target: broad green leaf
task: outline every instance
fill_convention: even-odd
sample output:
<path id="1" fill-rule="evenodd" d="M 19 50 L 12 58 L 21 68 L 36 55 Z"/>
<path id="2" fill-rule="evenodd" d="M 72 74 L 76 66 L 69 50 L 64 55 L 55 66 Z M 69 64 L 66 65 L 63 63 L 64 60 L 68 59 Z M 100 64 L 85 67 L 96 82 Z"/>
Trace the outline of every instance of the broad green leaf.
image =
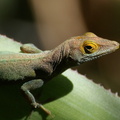
<path id="1" fill-rule="evenodd" d="M 22 44 L 13 40 L 14 39 L 11 39 L 3 35 L 0 35 L 0 51 L 3 51 L 16 52 L 16 53 L 20 52 L 20 47 Z"/>

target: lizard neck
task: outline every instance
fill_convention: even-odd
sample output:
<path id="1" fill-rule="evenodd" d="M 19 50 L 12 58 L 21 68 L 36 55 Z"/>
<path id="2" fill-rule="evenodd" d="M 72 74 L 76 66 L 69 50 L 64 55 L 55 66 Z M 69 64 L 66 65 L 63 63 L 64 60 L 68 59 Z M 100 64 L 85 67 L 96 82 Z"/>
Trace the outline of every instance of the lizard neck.
<path id="1" fill-rule="evenodd" d="M 63 61 L 63 60 L 68 58 L 70 49 L 68 43 L 67 45 L 66 42 L 63 43 L 57 47 L 53 50 L 51 51 L 52 55 L 51 54 L 53 62 L 58 64 L 59 63 Z"/>
<path id="2" fill-rule="evenodd" d="M 36 61 L 36 62 L 35 64 L 35 60 L 33 64 L 35 65 L 34 69 L 35 69 L 36 74 L 39 78 L 40 75 L 42 79 L 44 79 L 48 80 L 56 76 L 64 71 L 68 68 L 66 65 L 67 62 L 66 61 L 69 55 L 69 51 L 70 49 L 68 44 L 65 43 L 67 42 L 64 42 L 54 49 L 44 54 L 43 55 L 43 59 L 41 59 L 41 55 L 39 54 L 38 53 L 39 57 Z"/>
<path id="3" fill-rule="evenodd" d="M 66 41 L 60 45 L 53 50 L 51 52 L 50 58 L 51 56 L 50 60 L 51 58 L 51 64 L 53 69 L 53 73 L 55 70 L 55 74 L 58 74 L 73 66 L 75 66 L 73 63 L 72 59 L 70 57 L 69 59 L 70 49 L 69 41 Z"/>

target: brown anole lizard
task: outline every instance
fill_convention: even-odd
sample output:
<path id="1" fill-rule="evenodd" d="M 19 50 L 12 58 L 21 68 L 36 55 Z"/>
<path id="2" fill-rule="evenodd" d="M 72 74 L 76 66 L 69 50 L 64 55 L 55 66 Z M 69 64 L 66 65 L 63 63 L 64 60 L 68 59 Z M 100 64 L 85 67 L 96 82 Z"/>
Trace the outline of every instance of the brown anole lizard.
<path id="1" fill-rule="evenodd" d="M 31 103 L 31 105 L 35 108 L 41 108 L 50 115 L 52 113 L 41 105 L 42 104 L 37 103 L 33 95 L 30 91 L 41 87 L 45 81 L 49 81 L 50 80 L 57 75 L 61 73 L 67 69 L 72 67 L 77 66 L 83 63 L 97 58 L 115 51 L 115 50 L 119 48 L 119 43 L 115 41 L 111 41 L 97 36 L 94 34 L 89 32 L 81 36 L 73 37 L 72 38 L 67 40 L 54 49 L 52 50 L 44 51 L 40 50 L 33 45 L 29 44 L 24 44 L 26 45 L 21 46 L 21 51 L 24 53 L 11 53 L 13 52 L 8 53 L 4 53 L 0 54 L 0 81 L 16 81 L 21 80 L 23 81 L 27 79 L 27 83 L 26 81 L 21 87 L 21 89 L 26 95 L 29 99 Z"/>

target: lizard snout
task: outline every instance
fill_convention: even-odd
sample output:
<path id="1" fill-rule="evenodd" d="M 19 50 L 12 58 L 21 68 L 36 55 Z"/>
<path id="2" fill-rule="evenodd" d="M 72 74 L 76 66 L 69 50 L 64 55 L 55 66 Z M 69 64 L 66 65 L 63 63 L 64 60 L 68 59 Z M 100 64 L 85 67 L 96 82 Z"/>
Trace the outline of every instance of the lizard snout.
<path id="1" fill-rule="evenodd" d="M 113 42 L 115 43 L 113 43 L 116 49 L 119 49 L 120 45 L 118 42 L 114 41 Z"/>

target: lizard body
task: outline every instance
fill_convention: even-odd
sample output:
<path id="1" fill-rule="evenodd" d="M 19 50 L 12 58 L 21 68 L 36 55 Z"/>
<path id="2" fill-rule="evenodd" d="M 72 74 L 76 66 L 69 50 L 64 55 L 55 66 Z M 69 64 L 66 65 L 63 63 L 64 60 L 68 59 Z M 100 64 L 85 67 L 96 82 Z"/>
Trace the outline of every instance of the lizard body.
<path id="1" fill-rule="evenodd" d="M 30 92 L 30 90 L 38 88 L 42 86 L 44 81 L 52 79 L 55 76 L 59 74 L 69 68 L 75 66 L 79 65 L 87 61 L 89 61 L 112 52 L 119 48 L 119 43 L 105 39 L 99 37 L 92 33 L 87 33 L 82 36 L 72 37 L 71 39 L 67 40 L 54 49 L 49 51 L 42 51 L 38 49 L 35 47 L 33 47 L 33 51 L 31 46 L 29 50 L 25 45 L 21 46 L 21 50 L 26 53 L 8 53 L 0 54 L 0 80 L 2 81 L 9 80 L 7 81 L 18 80 L 23 80 L 23 82 L 25 78 L 33 78 L 33 80 L 31 80 L 23 84 L 21 88 L 25 93 L 29 99 L 32 105 L 36 108 L 36 107 L 40 107 L 45 110 L 49 115 L 51 113 L 41 105 L 42 104 L 37 103 L 34 97 Z"/>

